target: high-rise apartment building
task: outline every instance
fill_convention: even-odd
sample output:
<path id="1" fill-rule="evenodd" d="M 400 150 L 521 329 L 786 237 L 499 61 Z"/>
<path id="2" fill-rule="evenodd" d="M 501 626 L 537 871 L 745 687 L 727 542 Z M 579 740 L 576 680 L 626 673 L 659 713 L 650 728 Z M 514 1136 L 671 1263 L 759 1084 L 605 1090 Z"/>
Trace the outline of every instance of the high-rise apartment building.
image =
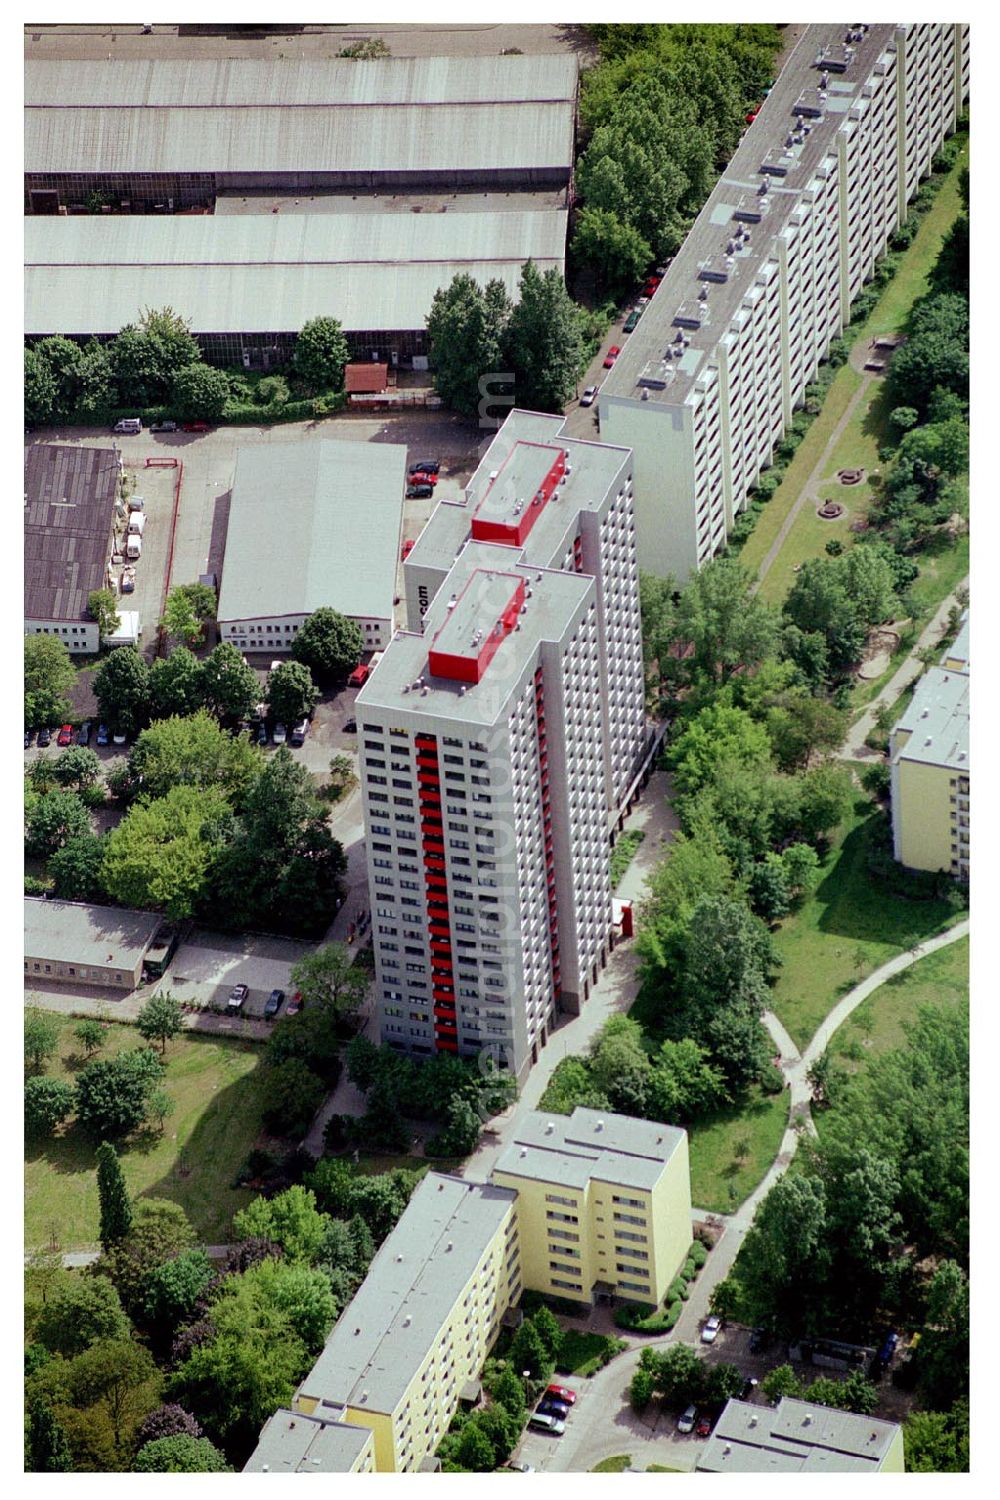
<path id="1" fill-rule="evenodd" d="M 912 700 L 892 730 L 890 738 L 891 793 L 894 857 L 907 868 L 931 871 L 944 870 L 964 880 L 969 877 L 971 769 L 969 727 L 970 682 L 969 627 L 967 620 L 954 643 L 943 652 L 939 665 L 929 668 L 918 684 Z"/>
<path id="2" fill-rule="evenodd" d="M 702 210 L 598 395 L 602 437 L 633 449 L 638 537 L 645 569 L 682 580 L 718 552 L 825 354 L 848 320 L 850 304 L 873 270 L 946 135 L 953 130 L 969 90 L 969 28 L 963 24 L 809 26 Z"/>
<path id="3" fill-rule="evenodd" d="M 397 633 L 356 701 L 380 1027 L 383 1041 L 418 1056 L 441 1050 L 471 1055 L 485 1048 L 522 1076 L 548 1037 L 557 1009 L 578 1012 L 607 958 L 611 917 L 608 834 L 634 788 L 647 744 L 629 453 L 599 445 L 555 440 L 550 419 L 514 414 L 471 484 L 464 504 L 439 506 L 407 565 L 410 630 Z"/>

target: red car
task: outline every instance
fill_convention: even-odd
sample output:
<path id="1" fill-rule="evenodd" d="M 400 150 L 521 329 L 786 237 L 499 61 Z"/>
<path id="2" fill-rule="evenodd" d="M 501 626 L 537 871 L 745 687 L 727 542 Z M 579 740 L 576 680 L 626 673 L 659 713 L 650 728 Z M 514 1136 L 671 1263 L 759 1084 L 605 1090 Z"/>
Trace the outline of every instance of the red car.
<path id="1" fill-rule="evenodd" d="M 609 349 L 603 363 L 604 368 L 611 368 L 614 364 L 621 351 L 619 346 L 612 345 Z"/>
<path id="2" fill-rule="evenodd" d="M 73 726 L 70 724 L 64 724 L 60 730 L 57 739 L 57 746 L 62 747 L 68 746 L 72 743 L 73 735 Z"/>
<path id="3" fill-rule="evenodd" d="M 706 1438 L 711 1434 L 713 1423 L 710 1415 L 703 1415 L 698 1420 L 695 1431 L 697 1437 L 702 1438 Z"/>
<path id="4" fill-rule="evenodd" d="M 439 477 L 438 473 L 429 471 L 419 471 L 409 476 L 409 483 L 414 484 L 427 484 L 433 487 L 437 484 Z"/>
<path id="5" fill-rule="evenodd" d="M 348 685 L 360 687 L 366 682 L 371 670 L 369 664 L 359 664 L 351 673 L 348 678 Z"/>
<path id="6" fill-rule="evenodd" d="M 557 1384 L 549 1384 L 545 1393 L 546 1397 L 551 1397 L 567 1406 L 572 1406 L 575 1402 L 577 1398 L 577 1393 L 567 1387 Z"/>
<path id="7" fill-rule="evenodd" d="M 417 542 L 412 538 L 404 541 L 401 554 L 403 561 L 407 558 Z"/>
<path id="8" fill-rule="evenodd" d="M 303 1007 L 303 1002 L 300 992 L 294 992 L 286 1006 L 286 1016 L 293 1016 L 299 1013 Z"/>
<path id="9" fill-rule="evenodd" d="M 657 289 L 662 279 L 660 276 L 652 276 L 646 282 L 644 286 L 644 294 L 651 297 Z"/>
<path id="10" fill-rule="evenodd" d="M 210 424 L 202 420 L 197 420 L 184 423 L 182 429 L 184 432 L 203 433 L 210 430 Z"/>

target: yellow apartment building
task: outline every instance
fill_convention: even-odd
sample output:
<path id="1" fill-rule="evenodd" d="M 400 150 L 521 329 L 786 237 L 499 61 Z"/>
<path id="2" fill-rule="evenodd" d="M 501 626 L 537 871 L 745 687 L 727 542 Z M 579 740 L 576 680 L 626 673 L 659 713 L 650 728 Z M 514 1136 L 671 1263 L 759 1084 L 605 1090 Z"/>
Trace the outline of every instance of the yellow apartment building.
<path id="1" fill-rule="evenodd" d="M 432 1171 L 419 1184 L 401 1218 L 376 1255 L 364 1282 L 341 1315 L 314 1367 L 301 1383 L 291 1411 L 279 1411 L 265 1429 L 245 1471 L 277 1468 L 269 1454 L 287 1440 L 288 1426 L 301 1416 L 368 1431 L 376 1472 L 413 1472 L 435 1451 L 456 1410 L 463 1390 L 477 1379 L 508 1307 L 519 1299 L 522 1288 L 514 1194 L 499 1187 L 468 1182 Z M 352 1472 L 335 1462 L 329 1472 Z"/>
<path id="2" fill-rule="evenodd" d="M 933 871 L 945 870 L 962 879 L 969 875 L 970 801 L 969 708 L 970 687 L 969 628 L 967 619 L 954 644 L 945 650 L 938 666 L 930 668 L 921 679 L 910 704 L 893 729 L 890 738 L 891 795 L 894 857 L 910 869 Z"/>
<path id="3" fill-rule="evenodd" d="M 570 1117 L 535 1113 L 527 1117 L 515 1141 L 499 1159 L 491 1177 L 494 1183 L 515 1192 L 525 1287 L 589 1303 L 616 1297 L 658 1305 L 684 1260 L 692 1239 L 687 1133 L 676 1127 L 578 1107 Z"/>
<path id="4" fill-rule="evenodd" d="M 243 1472 L 270 1473 L 314 1473 L 318 1472 L 367 1473 L 375 1470 L 373 1431 L 368 1428 L 338 1420 L 333 1413 L 326 1419 L 307 1416 L 299 1411 L 278 1410 L 268 1421 L 261 1433 L 256 1449 Z"/>

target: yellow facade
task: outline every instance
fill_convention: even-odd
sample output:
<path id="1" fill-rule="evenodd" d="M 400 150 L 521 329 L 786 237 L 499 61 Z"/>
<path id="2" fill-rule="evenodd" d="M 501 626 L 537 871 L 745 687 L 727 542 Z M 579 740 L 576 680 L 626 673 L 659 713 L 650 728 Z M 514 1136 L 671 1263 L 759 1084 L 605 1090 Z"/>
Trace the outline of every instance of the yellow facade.
<path id="1" fill-rule="evenodd" d="M 904 1436 L 903 1427 L 899 1426 L 880 1466 L 880 1472 L 890 1472 L 901 1473 L 905 1471 L 904 1445 Z"/>
<path id="2" fill-rule="evenodd" d="M 908 868 L 931 871 L 950 870 L 952 863 L 953 808 L 951 802 L 953 773 L 946 767 L 908 760 L 904 756 L 898 763 L 893 805 L 898 833 L 900 862 Z"/>
<path id="3" fill-rule="evenodd" d="M 627 1300 L 659 1304 L 684 1260 L 691 1242 L 691 1209 L 687 1141 L 685 1136 L 664 1165 L 652 1189 L 618 1184 L 596 1171 L 582 1186 L 573 1189 L 560 1182 L 539 1180 L 538 1160 L 533 1160 L 530 1179 L 513 1170 L 494 1170 L 492 1182 L 516 1192 L 525 1287 L 555 1296 L 591 1302 L 596 1282 Z"/>

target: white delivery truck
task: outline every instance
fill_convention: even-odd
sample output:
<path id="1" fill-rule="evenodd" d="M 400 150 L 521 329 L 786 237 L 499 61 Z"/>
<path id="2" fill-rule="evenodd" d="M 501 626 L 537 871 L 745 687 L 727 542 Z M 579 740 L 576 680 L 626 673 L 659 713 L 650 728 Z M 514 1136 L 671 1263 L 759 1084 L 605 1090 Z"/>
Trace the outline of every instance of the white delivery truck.
<path id="1" fill-rule="evenodd" d="M 126 540 L 126 555 L 129 561 L 135 561 L 139 559 L 141 555 L 141 535 L 130 532 Z"/>
<path id="2" fill-rule="evenodd" d="M 141 537 L 144 531 L 146 520 L 146 514 L 142 511 L 136 511 L 129 514 L 128 531 L 129 535 L 136 535 Z"/>

